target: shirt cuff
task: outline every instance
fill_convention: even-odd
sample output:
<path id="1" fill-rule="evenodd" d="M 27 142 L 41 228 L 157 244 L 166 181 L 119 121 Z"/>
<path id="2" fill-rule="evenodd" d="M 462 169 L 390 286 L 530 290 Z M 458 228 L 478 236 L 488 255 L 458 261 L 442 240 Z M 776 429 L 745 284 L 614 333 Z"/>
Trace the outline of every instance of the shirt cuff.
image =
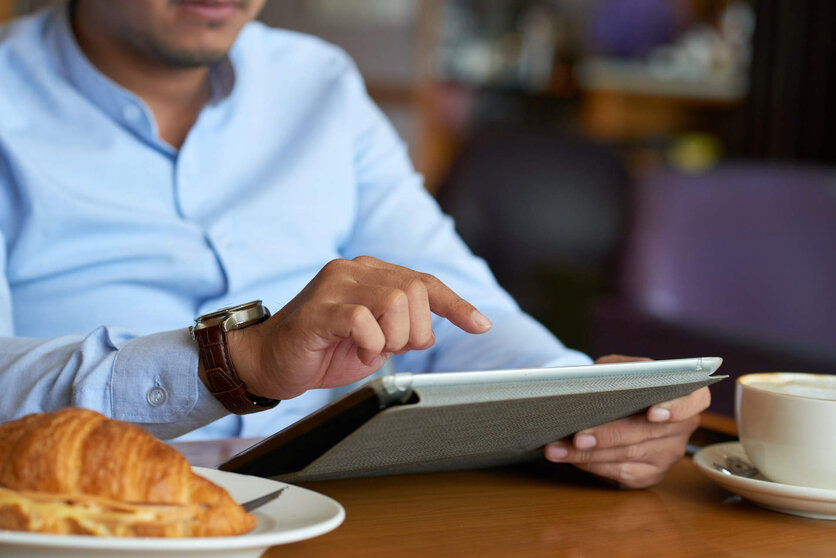
<path id="1" fill-rule="evenodd" d="M 187 328 L 134 338 L 120 348 L 114 361 L 111 379 L 111 416 L 116 419 L 138 424 L 159 438 L 170 439 L 205 425 L 224 416 L 228 413 L 198 378 L 198 349 Z"/>

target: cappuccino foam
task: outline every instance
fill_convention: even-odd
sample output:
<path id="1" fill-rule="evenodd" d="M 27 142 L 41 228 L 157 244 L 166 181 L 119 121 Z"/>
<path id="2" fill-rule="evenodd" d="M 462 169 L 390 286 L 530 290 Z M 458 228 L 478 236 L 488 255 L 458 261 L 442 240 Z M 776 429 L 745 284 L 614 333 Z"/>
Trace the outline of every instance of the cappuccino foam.
<path id="1" fill-rule="evenodd" d="M 836 376 L 795 374 L 765 374 L 747 383 L 752 387 L 782 394 L 826 400 L 836 401 Z"/>

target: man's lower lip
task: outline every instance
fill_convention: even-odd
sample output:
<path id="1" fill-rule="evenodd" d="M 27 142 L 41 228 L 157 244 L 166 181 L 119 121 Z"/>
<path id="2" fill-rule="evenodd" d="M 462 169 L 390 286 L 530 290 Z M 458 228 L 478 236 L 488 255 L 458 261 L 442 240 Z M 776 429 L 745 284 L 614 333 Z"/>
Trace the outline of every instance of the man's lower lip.
<path id="1" fill-rule="evenodd" d="M 207 20 L 216 21 L 228 19 L 234 15 L 238 9 L 238 5 L 233 2 L 218 3 L 202 2 L 193 2 L 187 1 L 179 4 L 179 9 L 191 16 Z"/>

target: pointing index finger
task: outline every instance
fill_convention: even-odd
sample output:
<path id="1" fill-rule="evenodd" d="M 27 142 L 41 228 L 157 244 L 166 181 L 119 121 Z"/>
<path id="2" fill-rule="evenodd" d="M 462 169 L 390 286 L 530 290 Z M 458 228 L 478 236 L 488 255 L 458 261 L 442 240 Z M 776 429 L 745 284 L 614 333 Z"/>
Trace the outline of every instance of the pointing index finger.
<path id="1" fill-rule="evenodd" d="M 354 259 L 359 263 L 366 266 L 385 270 L 398 274 L 403 281 L 404 286 L 416 278 L 423 282 L 426 287 L 430 310 L 437 315 L 445 318 L 458 327 L 469 333 L 477 334 L 486 332 L 492 327 L 492 323 L 470 303 L 463 299 L 436 277 L 430 274 L 416 271 L 371 257 L 362 256 Z"/>
<path id="2" fill-rule="evenodd" d="M 492 327 L 490 320 L 480 312 L 471 304 L 458 295 L 434 276 L 427 274 L 420 274 L 427 288 L 431 312 L 447 319 L 458 327 L 470 333 L 484 333 Z"/>

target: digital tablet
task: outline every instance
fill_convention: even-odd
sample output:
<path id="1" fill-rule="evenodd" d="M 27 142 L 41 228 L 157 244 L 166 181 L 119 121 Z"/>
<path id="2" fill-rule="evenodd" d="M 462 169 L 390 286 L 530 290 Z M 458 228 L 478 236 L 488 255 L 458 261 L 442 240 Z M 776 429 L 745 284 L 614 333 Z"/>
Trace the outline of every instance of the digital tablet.
<path id="1" fill-rule="evenodd" d="M 581 430 L 639 412 L 654 404 L 679 397 L 726 377 L 712 375 L 723 362 L 718 356 L 686 359 L 530 369 L 416 374 L 398 373 L 371 380 L 326 406 L 242 452 L 220 465 L 221 470 L 297 482 L 314 480 L 495 466 L 541 458 L 543 446 Z"/>

